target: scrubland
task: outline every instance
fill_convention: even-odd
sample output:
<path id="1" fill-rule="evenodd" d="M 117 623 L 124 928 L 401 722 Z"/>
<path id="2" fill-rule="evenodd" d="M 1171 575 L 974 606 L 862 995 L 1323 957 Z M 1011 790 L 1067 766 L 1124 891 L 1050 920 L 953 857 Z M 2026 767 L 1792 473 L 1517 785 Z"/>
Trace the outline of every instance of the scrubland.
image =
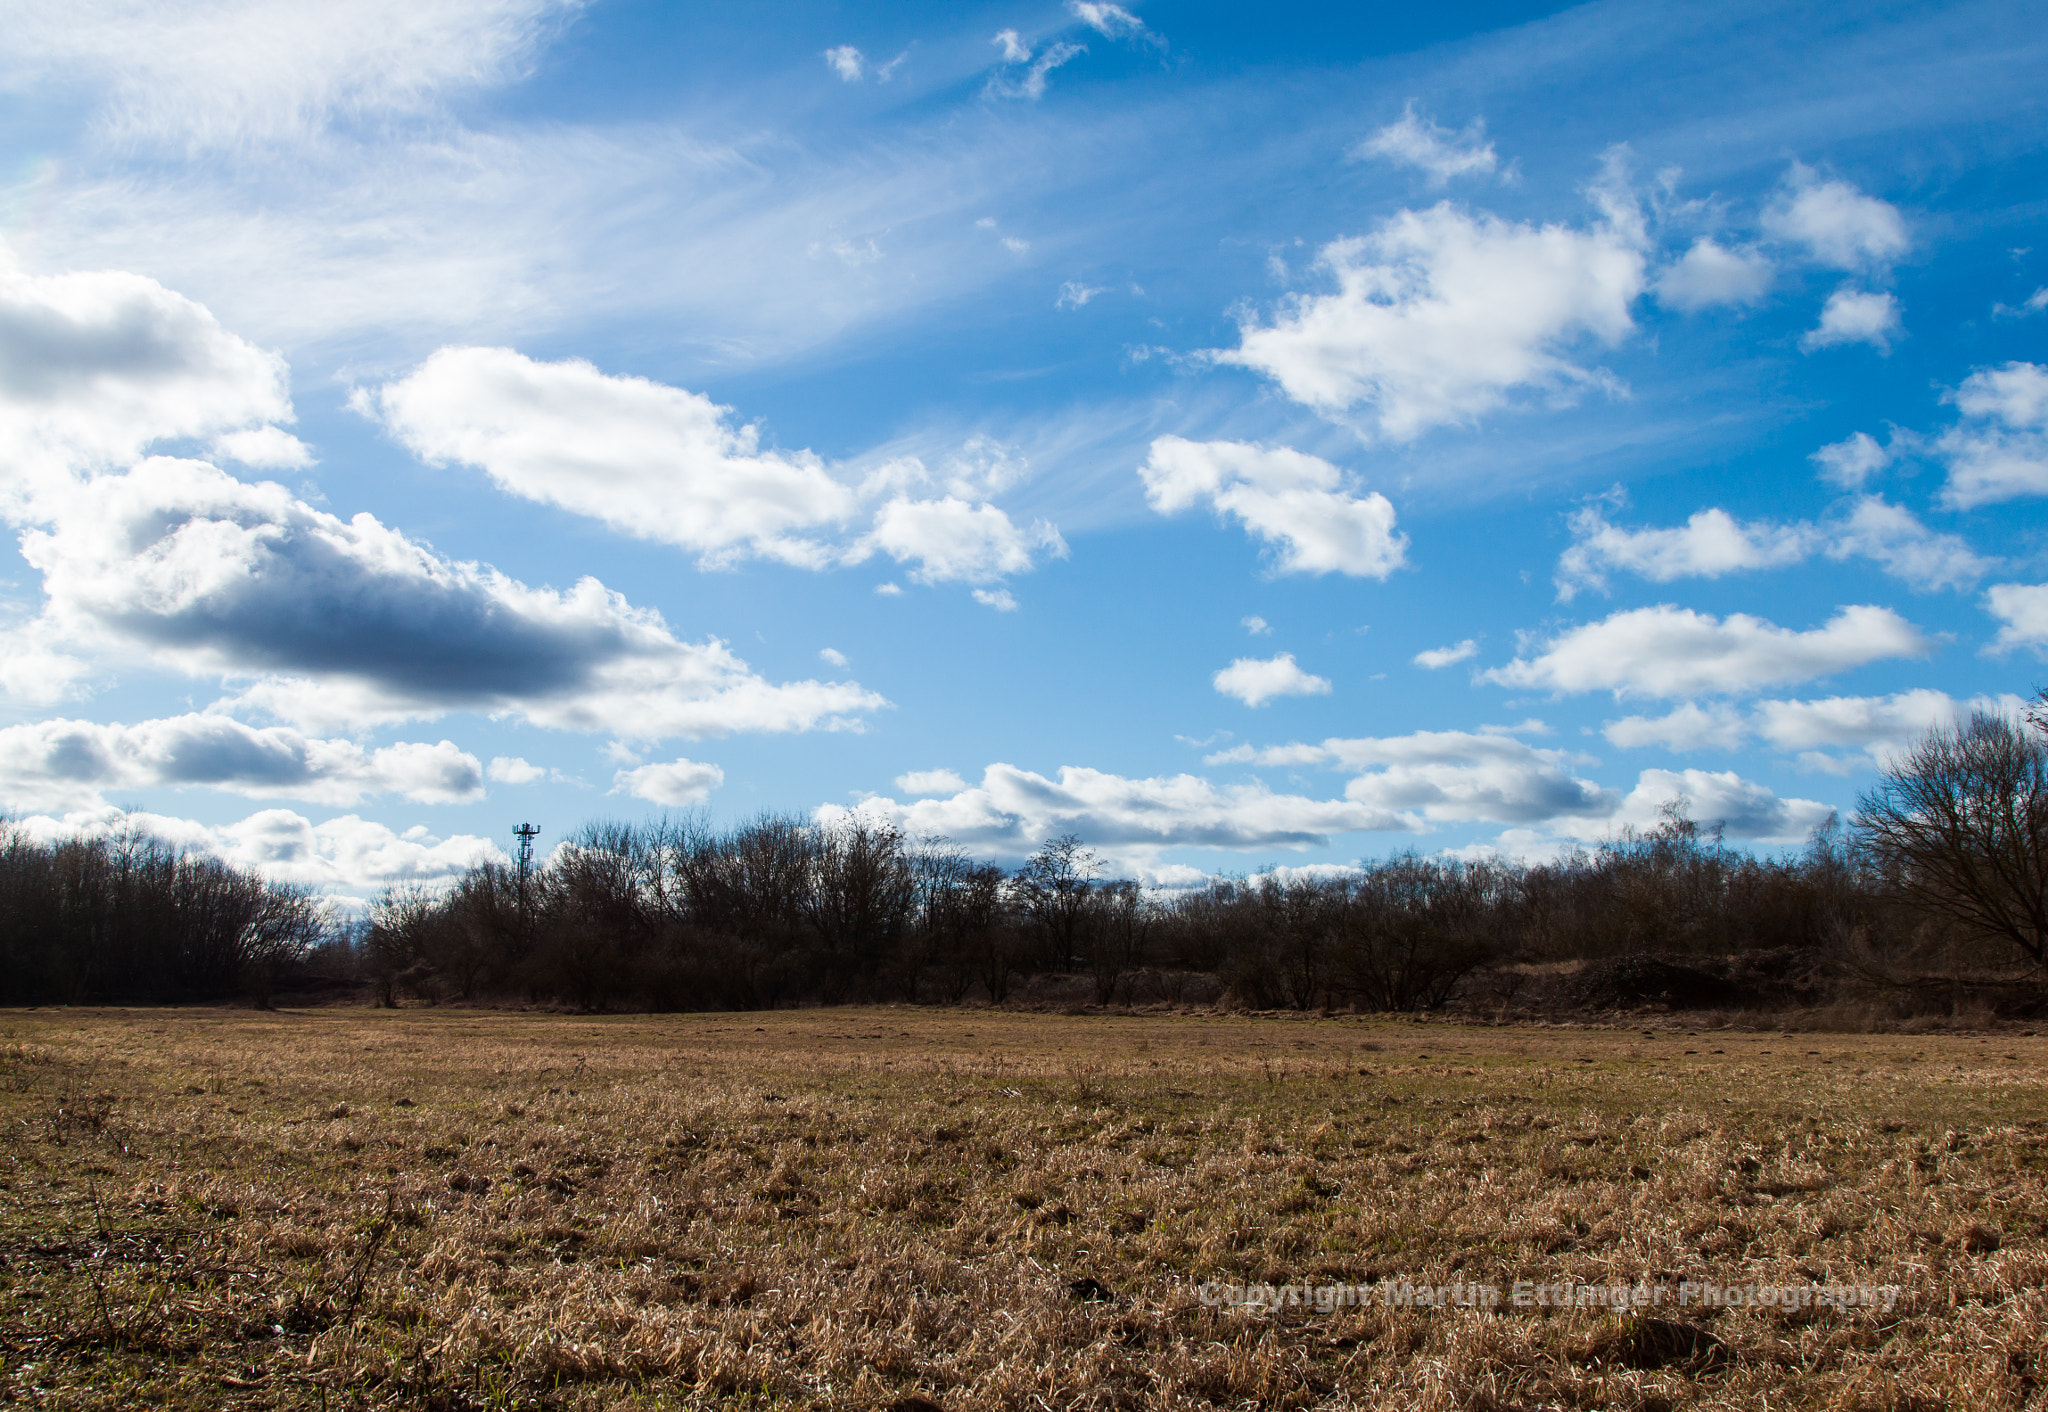
<path id="1" fill-rule="evenodd" d="M 867 1007 L 702 1016 L 573 1017 L 450 1010 L 0 1012 L 0 1401 L 39 1407 L 604 1408 L 728 1404 L 767 1408 L 1536 1407 L 2013 1408 L 2040 1404 L 2048 1377 L 2048 1042 L 2032 1036 L 1742 1034 L 1662 1020 L 1649 1029 L 1518 1029 L 1304 1016 L 1086 1015 Z M 1498 1284 L 1522 1281 L 1896 1285 L 1893 1309 L 1582 1309 L 1285 1305 L 1277 1311 L 1205 1304 L 1205 1284 Z"/>

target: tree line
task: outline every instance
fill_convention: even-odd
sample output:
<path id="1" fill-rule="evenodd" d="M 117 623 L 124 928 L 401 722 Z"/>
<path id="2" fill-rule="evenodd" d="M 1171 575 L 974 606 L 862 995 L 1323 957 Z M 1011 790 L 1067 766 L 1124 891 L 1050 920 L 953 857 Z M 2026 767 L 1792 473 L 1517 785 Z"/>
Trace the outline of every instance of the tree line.
<path id="1" fill-rule="evenodd" d="M 1892 994 L 2038 998 L 2048 949 L 2048 730 L 2038 709 L 2021 718 L 1985 714 L 1927 733 L 1883 775 L 1845 827 L 1830 821 L 1796 854 L 1762 857 L 1733 848 L 1674 804 L 1660 823 L 1539 863 L 1407 853 L 1352 869 L 1281 870 L 1178 892 L 1147 892 L 1073 835 L 1049 839 L 1015 870 L 857 814 L 831 826 L 780 814 L 719 828 L 704 816 L 587 824 L 534 870 L 480 863 L 446 889 L 396 888 L 351 923 L 302 892 L 141 837 L 35 844 L 16 830 L 0 849 L 0 1001 L 193 999 L 270 989 L 320 976 L 365 987 L 378 1004 L 522 1002 L 586 1009 L 730 1009 L 886 1001 L 1006 1004 L 1043 977 L 1060 976 L 1100 1005 L 1203 997 L 1254 1008 L 1413 1010 L 1440 1008 L 1482 980 L 1629 958 L 1782 970 Z"/>
<path id="2" fill-rule="evenodd" d="M 0 1005 L 59 1003 L 196 1001 L 246 994 L 265 1004 L 275 985 L 298 979 L 325 947 L 334 961 L 347 961 L 347 948 L 328 906 L 304 889 L 274 883 L 210 855 L 180 849 L 137 832 L 38 842 L 15 825 L 0 826 Z"/>

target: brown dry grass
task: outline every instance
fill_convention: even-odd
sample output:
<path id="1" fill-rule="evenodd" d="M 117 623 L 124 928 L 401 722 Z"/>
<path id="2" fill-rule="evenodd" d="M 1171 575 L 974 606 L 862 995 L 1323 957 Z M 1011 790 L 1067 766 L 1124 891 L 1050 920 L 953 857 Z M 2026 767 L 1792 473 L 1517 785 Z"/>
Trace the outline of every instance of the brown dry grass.
<path id="1" fill-rule="evenodd" d="M 2040 1038 L 1476 1029 L 1367 1020 L 1039 1015 L 870 1009 L 733 1016 L 572 1018 L 451 1012 L 10 1012 L 0 1017 L 0 1400 L 36 1406 L 645 1407 L 724 1402 L 765 1407 L 2022 1407 L 2048 1396 L 2048 1097 Z M 1649 1324 L 1594 1311 L 1353 1308 L 1262 1313 L 1204 1306 L 1201 1282 L 1695 1278 L 1788 1284 L 1835 1280 L 1904 1286 L 1894 1312 L 1690 1311 Z"/>

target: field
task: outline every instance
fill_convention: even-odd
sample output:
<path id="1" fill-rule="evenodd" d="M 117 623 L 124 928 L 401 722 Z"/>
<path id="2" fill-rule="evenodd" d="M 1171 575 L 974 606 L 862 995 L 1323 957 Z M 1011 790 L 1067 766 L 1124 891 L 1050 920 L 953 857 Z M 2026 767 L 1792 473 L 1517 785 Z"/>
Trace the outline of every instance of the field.
<path id="1" fill-rule="evenodd" d="M 2030 1037 L 1477 1028 L 1350 1018 L 1047 1015 L 894 1009 L 585 1018 L 453 1011 L 14 1011 L 0 1016 L 0 1402 L 39 1407 L 833 1407 L 926 1409 L 1119 1407 L 2020 1407 L 2048 1401 L 2048 1040 Z M 1773 1304 L 1676 1303 L 1684 1282 L 1770 1289 Z M 1616 1285 L 1671 1293 L 1642 1310 L 1584 1304 Z M 1815 1287 L 1870 1286 L 1854 1308 L 1820 1302 Z M 1514 1281 L 1544 1286 L 1543 1303 L 1514 1303 Z"/>

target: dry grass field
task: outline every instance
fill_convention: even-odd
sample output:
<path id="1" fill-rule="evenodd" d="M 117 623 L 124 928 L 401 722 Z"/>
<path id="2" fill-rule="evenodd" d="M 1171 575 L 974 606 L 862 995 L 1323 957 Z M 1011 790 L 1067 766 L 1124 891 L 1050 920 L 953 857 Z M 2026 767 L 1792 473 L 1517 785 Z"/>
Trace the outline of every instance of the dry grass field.
<path id="1" fill-rule="evenodd" d="M 1359 1019 L 1034 1014 L 864 1009 L 718 1016 L 580 1018 L 448 1011 L 51 1011 L 0 1015 L 0 1402 L 37 1407 L 848 1407 L 2011 1408 L 2048 1403 L 2048 1040 L 2013 1036 L 1821 1036 L 1694 1030 L 1483 1029 Z M 1402 1282 L 1510 1286 L 1514 1282 L 1896 1285 L 1894 1308 L 1400 1307 L 1383 1301 Z M 1207 1285 L 1372 1284 L 1362 1305 L 1247 1307 L 1204 1303 Z"/>

